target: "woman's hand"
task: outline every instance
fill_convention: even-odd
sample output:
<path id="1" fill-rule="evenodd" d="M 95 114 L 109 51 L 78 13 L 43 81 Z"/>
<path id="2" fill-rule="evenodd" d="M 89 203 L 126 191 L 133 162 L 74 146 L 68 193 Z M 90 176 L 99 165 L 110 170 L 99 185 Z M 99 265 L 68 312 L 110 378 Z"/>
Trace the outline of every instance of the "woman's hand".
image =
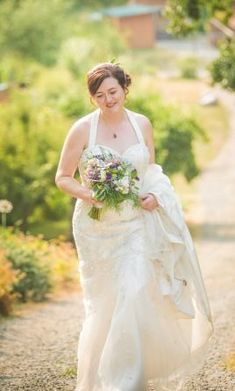
<path id="1" fill-rule="evenodd" d="M 103 203 L 99 201 L 98 201 L 94 198 L 94 194 L 93 191 L 87 188 L 84 191 L 84 195 L 82 199 L 89 204 L 93 206 L 100 207 L 102 207 Z"/>
<path id="2" fill-rule="evenodd" d="M 146 194 L 141 194 L 140 199 L 140 204 L 142 208 L 147 210 L 152 211 L 154 209 L 159 207 L 160 205 L 156 198 L 153 194 L 149 193 L 144 193 Z"/>

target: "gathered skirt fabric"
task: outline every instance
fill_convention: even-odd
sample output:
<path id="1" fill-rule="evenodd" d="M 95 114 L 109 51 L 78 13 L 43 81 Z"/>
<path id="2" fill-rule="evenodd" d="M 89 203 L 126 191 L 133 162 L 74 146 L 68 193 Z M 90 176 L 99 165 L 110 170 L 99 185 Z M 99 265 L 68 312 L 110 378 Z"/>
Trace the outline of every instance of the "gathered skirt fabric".
<path id="1" fill-rule="evenodd" d="M 197 334 L 198 327 L 207 329 L 208 325 L 206 317 L 195 308 L 196 314 L 193 318 L 181 317 L 170 304 L 162 294 L 160 287 L 159 264 L 148 257 L 149 242 L 144 225 L 143 215 L 139 209 L 134 209 L 128 201 L 123 207 L 121 213 L 112 211 L 106 212 L 101 221 L 95 221 L 88 216 L 89 206 L 81 200 L 77 200 L 73 217 L 73 233 L 79 256 L 79 270 L 85 310 L 85 317 L 79 339 L 78 348 L 78 370 L 76 391 L 116 391 L 175 390 L 177 378 L 189 372 L 196 364 L 202 354 L 201 347 L 206 342 L 207 334 L 205 331 L 205 341 L 202 341 L 202 336 Z"/>

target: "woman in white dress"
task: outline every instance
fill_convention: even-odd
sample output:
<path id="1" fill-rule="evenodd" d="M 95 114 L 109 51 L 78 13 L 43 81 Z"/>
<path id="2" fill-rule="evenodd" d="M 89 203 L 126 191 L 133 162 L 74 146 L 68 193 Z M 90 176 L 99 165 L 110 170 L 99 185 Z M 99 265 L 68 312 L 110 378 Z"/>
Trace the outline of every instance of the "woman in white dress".
<path id="1" fill-rule="evenodd" d="M 85 317 L 78 345 L 78 371 L 76 391 L 116 391 L 175 390 L 184 376 L 191 373 L 202 360 L 212 329 L 210 310 L 197 258 L 190 234 L 185 223 L 181 207 L 169 179 L 155 162 L 154 155 L 153 131 L 149 120 L 143 115 L 127 110 L 124 105 L 131 79 L 118 64 L 104 63 L 96 66 L 87 75 L 88 89 L 97 109 L 77 121 L 70 130 L 64 143 L 56 176 L 56 184 L 62 190 L 77 199 L 73 216 L 73 233 L 79 257 L 79 269 L 85 309 Z M 106 209 L 99 221 L 91 218 L 88 213 L 92 206 L 102 207 L 102 203 L 96 200 L 91 189 L 87 187 L 84 176 L 89 153 L 102 153 L 103 150 L 132 164 L 138 171 L 140 208 L 134 208 L 129 201 L 124 201 L 120 212 Z M 81 182 L 73 177 L 78 168 Z"/>

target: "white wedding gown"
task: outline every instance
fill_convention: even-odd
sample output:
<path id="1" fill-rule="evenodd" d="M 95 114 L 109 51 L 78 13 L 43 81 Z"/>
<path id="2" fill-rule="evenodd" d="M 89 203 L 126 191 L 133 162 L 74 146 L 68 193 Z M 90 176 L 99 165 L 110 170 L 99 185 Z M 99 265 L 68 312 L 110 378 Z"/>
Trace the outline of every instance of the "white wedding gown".
<path id="1" fill-rule="evenodd" d="M 137 141 L 122 154 L 106 146 L 96 144 L 96 138 L 99 110 L 91 113 L 92 119 L 88 148 L 84 150 L 79 163 L 79 169 L 82 181 L 85 164 L 90 152 L 99 153 L 103 149 L 131 162 L 137 169 L 140 180 L 140 191 L 143 191 L 147 171 L 153 166 L 149 181 L 150 185 L 154 177 L 165 178 L 161 192 L 157 193 L 161 186 L 161 182 L 156 188 L 156 194 L 161 204 L 160 209 L 156 209 L 153 214 L 142 209 L 133 208 L 130 202 L 125 201 L 121 212 L 107 211 L 99 222 L 88 217 L 90 206 L 78 198 L 75 207 L 73 217 L 73 233 L 79 257 L 79 269 L 85 309 L 85 317 L 78 345 L 78 367 L 76 391 L 115 391 L 176 390 L 178 380 L 189 373 L 200 361 L 212 331 L 210 312 L 199 268 L 192 245 L 191 237 L 180 216 L 177 217 L 183 227 L 176 231 L 176 225 L 171 224 L 175 231 L 170 232 L 170 220 L 175 211 L 171 206 L 169 210 L 166 193 L 171 203 L 173 195 L 167 193 L 166 183 L 170 186 L 159 166 L 149 164 L 149 153 L 133 113 L 126 109 L 130 121 L 136 133 Z M 186 275 L 187 281 L 176 277 L 175 273 Z M 192 259 L 185 256 L 186 250 L 191 252 Z"/>

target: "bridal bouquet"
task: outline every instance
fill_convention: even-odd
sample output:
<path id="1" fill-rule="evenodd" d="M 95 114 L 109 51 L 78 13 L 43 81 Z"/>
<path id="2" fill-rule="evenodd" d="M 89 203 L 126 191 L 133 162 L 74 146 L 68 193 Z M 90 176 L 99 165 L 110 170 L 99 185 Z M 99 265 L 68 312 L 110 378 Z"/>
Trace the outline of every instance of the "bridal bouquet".
<path id="1" fill-rule="evenodd" d="M 120 210 L 121 204 L 124 200 L 132 200 L 134 206 L 138 208 L 139 204 L 138 189 L 137 183 L 139 180 L 136 169 L 129 162 L 117 157 L 110 153 L 104 152 L 96 154 L 89 154 L 84 175 L 84 179 L 88 186 L 93 192 L 93 197 L 98 201 L 102 201 L 103 204 L 101 208 L 93 205 L 88 214 L 92 219 L 100 220 L 101 212 L 109 208 L 117 210 Z"/>

